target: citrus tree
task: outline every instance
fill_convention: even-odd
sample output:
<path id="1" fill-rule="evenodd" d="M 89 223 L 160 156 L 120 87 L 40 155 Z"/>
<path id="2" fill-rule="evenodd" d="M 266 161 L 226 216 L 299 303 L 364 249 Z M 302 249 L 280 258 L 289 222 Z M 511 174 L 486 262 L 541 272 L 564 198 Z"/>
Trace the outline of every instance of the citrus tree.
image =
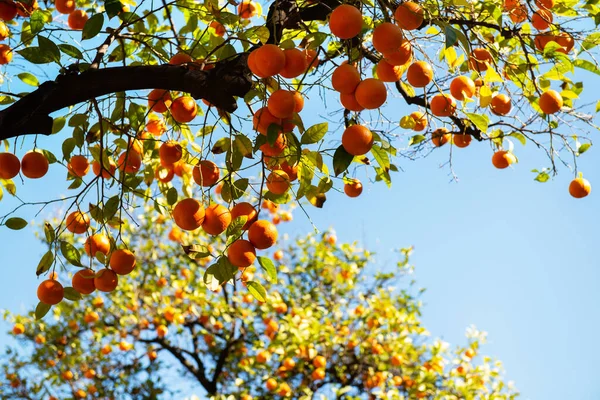
<path id="1" fill-rule="evenodd" d="M 69 194 L 32 202 L 17 196 L 3 210 L 0 225 L 19 230 L 28 224 L 19 214 L 24 207 L 37 208 L 61 201 L 65 218 L 45 228 L 50 247 L 39 263 L 36 274 L 46 276 L 62 263 L 80 266 L 82 251 L 101 262 L 132 257 L 115 251 L 121 244 L 121 226 L 136 208 L 150 203 L 157 214 L 172 217 L 179 228 L 188 231 L 202 230 L 218 238 L 230 229 L 229 254 L 221 253 L 209 270 L 207 281 L 222 283 L 235 279 L 237 268 L 253 264 L 256 251 L 268 249 L 278 241 L 275 223 L 259 216 L 261 201 L 323 207 L 329 190 L 342 190 L 351 198 L 361 194 L 362 184 L 356 177 L 357 167 L 368 171 L 367 179 L 391 184 L 391 174 L 399 169 L 398 160 L 423 156 L 439 146 L 449 150 L 449 160 L 474 141 L 484 151 L 489 151 L 495 168 L 506 168 L 517 161 L 514 141 L 533 144 L 547 155 L 547 165 L 535 171 L 537 181 L 546 181 L 562 165 L 577 175 L 576 159 L 592 146 L 588 131 L 594 130 L 594 105 L 580 104 L 584 85 L 574 72 L 600 74 L 593 54 L 600 36 L 595 32 L 599 9 L 594 1 L 558 0 L 429 1 L 396 3 L 385 0 L 344 3 L 337 0 L 279 0 L 263 4 L 248 0 L 223 2 L 107 0 L 103 2 L 60 0 L 40 4 L 35 0 L 0 0 L 0 58 L 4 80 L 1 97 L 0 136 L 8 150 L 0 155 L 1 194 L 17 195 L 17 184 L 33 185 L 51 169 L 62 168 L 66 185 L 51 185 Z M 53 278 L 40 284 L 41 312 L 62 300 L 65 287 Z M 102 291 L 116 288 L 115 267 L 82 273 Z M 568 189 L 575 198 L 587 197 L 592 188 L 579 172 Z M 330 110 L 332 122 L 306 117 L 305 108 Z M 84 246 L 72 246 L 62 237 L 68 231 L 88 238 Z M 397 107 L 403 104 L 412 107 L 410 115 L 399 115 Z M 256 198 L 252 203 L 238 202 L 245 195 Z M 255 294 L 264 292 L 261 282 L 255 282 Z M 37 87 L 32 92 L 23 92 L 25 85 Z M 219 194 L 223 203 L 211 202 Z"/>
<path id="2" fill-rule="evenodd" d="M 455 347 L 431 337 L 420 321 L 420 292 L 408 279 L 413 267 L 409 263 L 410 248 L 400 250 L 396 265 L 374 267 L 372 254 L 352 244 L 337 244 L 334 233 L 312 234 L 277 248 L 272 255 L 276 261 L 272 268 L 246 268 L 241 279 L 207 292 L 200 283 L 208 263 L 206 259 L 183 254 L 179 240 L 193 240 L 198 251 L 202 245 L 216 255 L 225 245 L 225 241 L 196 234 L 173 237 L 170 224 L 159 217 L 143 217 L 124 227 L 121 238 L 136 250 L 137 262 L 127 275 L 120 275 L 118 288 L 111 293 L 92 292 L 82 298 L 76 295 L 53 310 L 53 319 L 36 320 L 33 312 L 25 315 L 3 314 L 13 326 L 16 347 L 7 348 L 0 361 L 0 397 L 7 399 L 135 398 L 150 399 L 183 396 L 177 390 L 184 387 L 203 388 L 196 393 L 216 399 L 309 398 L 340 398 L 513 399 L 516 391 L 503 381 L 500 363 L 483 356 L 481 346 L 486 335 L 470 327 L 465 346 Z M 248 291 L 258 275 L 269 289 L 269 302 L 258 302 Z M 59 273 L 58 279 L 75 281 L 77 277 L 66 271 Z M 122 273 L 125 262 L 112 266 Z M 178 378 L 177 384 L 168 377 L 170 373 Z"/>

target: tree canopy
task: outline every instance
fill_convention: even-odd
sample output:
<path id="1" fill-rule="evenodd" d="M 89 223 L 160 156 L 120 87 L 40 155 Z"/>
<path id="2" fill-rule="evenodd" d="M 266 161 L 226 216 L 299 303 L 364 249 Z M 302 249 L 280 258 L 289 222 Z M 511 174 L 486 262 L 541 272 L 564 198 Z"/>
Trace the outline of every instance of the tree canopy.
<path id="1" fill-rule="evenodd" d="M 432 337 L 420 321 L 422 292 L 411 279 L 410 248 L 400 249 L 396 264 L 383 266 L 374 263 L 373 254 L 357 245 L 337 243 L 333 232 L 314 234 L 281 244 L 273 253 L 274 268 L 251 268 L 244 270 L 242 277 L 208 292 L 199 284 L 209 260 L 183 255 L 179 240 L 189 240 L 200 246 L 213 246 L 211 251 L 216 254 L 227 244 L 224 240 L 215 240 L 205 234 L 187 234 L 179 238 L 172 238 L 170 224 L 156 216 L 144 216 L 123 227 L 122 237 L 127 245 L 136 248 L 137 263 L 130 274 L 119 276 L 119 286 L 111 293 L 96 292 L 64 302 L 43 320 L 36 319 L 34 313 L 18 315 L 5 312 L 4 317 L 12 324 L 16 345 L 7 349 L 0 358 L 0 396 L 4 399 L 79 399 L 83 398 L 128 399 L 180 398 L 198 388 L 197 394 L 215 399 L 319 398 L 358 399 L 366 398 L 487 399 L 513 399 L 517 394 L 511 384 L 504 381 L 501 363 L 484 356 L 485 333 L 469 327 L 465 345 L 454 346 Z M 249 292 L 252 282 L 260 276 L 269 292 L 268 302 L 258 302 Z M 58 274 L 60 280 L 72 279 L 72 272 L 65 270 Z"/>

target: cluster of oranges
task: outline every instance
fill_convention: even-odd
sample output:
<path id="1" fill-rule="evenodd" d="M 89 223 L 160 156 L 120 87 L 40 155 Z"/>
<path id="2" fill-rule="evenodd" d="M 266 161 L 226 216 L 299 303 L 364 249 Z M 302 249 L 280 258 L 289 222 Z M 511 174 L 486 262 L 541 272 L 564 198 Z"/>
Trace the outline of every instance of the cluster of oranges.
<path id="1" fill-rule="evenodd" d="M 5 179 L 11 179 L 17 176 L 21 172 L 26 177 L 30 179 L 37 179 L 45 176 L 49 169 L 49 162 L 44 153 L 36 151 L 32 151 L 25 154 L 20 161 L 13 153 L 0 153 L 0 178 Z"/>

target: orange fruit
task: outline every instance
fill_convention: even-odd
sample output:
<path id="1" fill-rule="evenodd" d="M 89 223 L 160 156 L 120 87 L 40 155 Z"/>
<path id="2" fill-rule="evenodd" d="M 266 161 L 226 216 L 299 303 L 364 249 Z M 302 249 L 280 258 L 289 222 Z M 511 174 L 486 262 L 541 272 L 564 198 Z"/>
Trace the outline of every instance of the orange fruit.
<path id="1" fill-rule="evenodd" d="M 89 171 L 90 166 L 89 161 L 85 156 L 81 155 L 76 155 L 71 157 L 68 166 L 69 171 L 75 176 L 80 177 L 84 177 Z"/>
<path id="2" fill-rule="evenodd" d="M 396 82 L 400 80 L 403 72 L 402 68 L 400 66 L 396 66 L 389 63 L 384 59 L 381 59 L 378 63 L 376 69 L 377 78 L 384 82 Z"/>
<path id="3" fill-rule="evenodd" d="M 427 86 L 433 79 L 433 70 L 431 66 L 427 62 L 423 61 L 417 61 L 412 63 L 407 70 L 407 81 L 411 86 L 419 88 Z"/>
<path id="4" fill-rule="evenodd" d="M 263 107 L 255 112 L 253 118 L 253 127 L 260 133 L 267 136 L 268 129 L 271 124 L 275 124 L 281 126 L 282 122 L 280 118 L 273 116 L 267 107 Z"/>
<path id="5" fill-rule="evenodd" d="M 397 355 L 393 355 L 390 360 L 392 365 L 397 367 L 403 364 L 403 359 L 401 356 Z"/>
<path id="6" fill-rule="evenodd" d="M 347 128 L 346 128 L 342 136 L 342 145 L 348 153 L 355 156 L 359 155 L 363 155 L 367 153 L 371 150 L 373 143 L 373 134 L 369 129 L 361 125 L 353 125 Z"/>
<path id="7" fill-rule="evenodd" d="M 290 79 L 295 78 L 301 75 L 306 72 L 307 68 L 306 58 L 303 52 L 298 49 L 295 48 L 291 49 L 287 49 L 283 51 L 285 58 L 285 63 L 283 67 L 279 73 L 282 77 Z"/>
<path id="8" fill-rule="evenodd" d="M 224 36 L 226 32 L 225 28 L 220 22 L 216 21 L 212 21 L 209 26 L 214 29 L 215 33 L 215 35 L 219 37 L 223 37 Z"/>
<path id="9" fill-rule="evenodd" d="M 110 242 L 107 236 L 101 233 L 97 233 L 87 238 L 84 244 L 84 249 L 87 255 L 91 257 L 95 257 L 96 253 L 100 252 L 107 256 L 110 250 Z"/>
<path id="10" fill-rule="evenodd" d="M 94 283 L 97 290 L 104 292 L 112 292 L 117 287 L 118 283 L 118 275 L 114 271 L 105 268 L 98 271 L 94 279 Z"/>
<path id="11" fill-rule="evenodd" d="M 0 21 L 0 41 L 2 41 L 6 39 L 10 34 L 10 32 L 8 28 L 4 22 Z"/>
<path id="12" fill-rule="evenodd" d="M 438 94 L 431 99 L 430 106 L 431 111 L 433 115 L 440 117 L 447 117 L 453 114 L 456 110 L 456 103 L 453 98 L 446 94 Z"/>
<path id="13" fill-rule="evenodd" d="M 580 176 L 573 180 L 571 182 L 569 186 L 569 192 L 572 197 L 577 198 L 581 198 L 585 197 L 591 193 L 591 185 L 588 180 Z"/>
<path id="14" fill-rule="evenodd" d="M 301 112 L 304 107 L 304 99 L 301 93 L 297 91 L 293 91 L 294 102 L 295 102 L 294 112 L 298 113 Z"/>
<path id="15" fill-rule="evenodd" d="M 55 6 L 57 11 L 62 14 L 68 14 L 72 13 L 75 9 L 76 5 L 74 0 L 56 0 L 55 2 Z"/>
<path id="16" fill-rule="evenodd" d="M 85 295 L 90 294 L 96 290 L 94 280 L 95 274 L 93 270 L 85 268 L 79 271 L 73 275 L 72 282 L 72 287 L 78 292 Z"/>
<path id="17" fill-rule="evenodd" d="M 409 0 L 408 2 L 403 3 L 396 8 L 394 15 L 395 20 L 397 25 L 406 30 L 414 30 L 418 28 L 422 25 L 424 18 L 424 11 L 422 7 L 418 4 Z"/>
<path id="18" fill-rule="evenodd" d="M 266 386 L 267 390 L 271 391 L 275 391 L 275 390 L 278 386 L 278 385 L 277 381 L 273 378 L 269 378 L 266 382 Z"/>
<path id="19" fill-rule="evenodd" d="M 573 37 L 569 34 L 565 32 L 559 32 L 558 34 L 554 36 L 554 41 L 561 46 L 563 47 L 555 51 L 560 52 L 564 54 L 568 54 L 573 49 L 574 45 L 574 41 Z"/>
<path id="20" fill-rule="evenodd" d="M 0 2 L 0 19 L 4 20 L 5 21 L 10 21 L 14 19 L 16 17 L 17 13 L 17 8 L 15 3 L 11 0 L 8 0 Z"/>
<path id="21" fill-rule="evenodd" d="M 24 155 L 21 161 L 21 170 L 22 174 L 28 178 L 33 179 L 37 179 L 43 177 L 48 171 L 49 167 L 49 163 L 46 157 L 43 153 L 32 151 Z"/>
<path id="22" fill-rule="evenodd" d="M 447 128 L 442 127 L 437 129 L 432 132 L 431 137 L 432 142 L 436 147 L 440 147 L 449 142 L 451 138 L 451 136 Z"/>
<path id="23" fill-rule="evenodd" d="M 146 127 L 147 131 L 151 133 L 151 134 L 155 136 L 159 136 L 163 134 L 167 129 L 166 125 L 163 119 L 159 118 L 152 118 L 147 122 Z"/>
<path id="24" fill-rule="evenodd" d="M 257 7 L 255 3 L 256 2 L 254 2 L 250 0 L 244 0 L 238 5 L 237 9 L 239 17 L 243 19 L 249 19 L 257 15 L 258 13 Z"/>
<path id="25" fill-rule="evenodd" d="M 167 335 L 168 333 L 168 328 L 164 325 L 159 325 L 157 328 L 157 336 L 161 338 Z"/>
<path id="26" fill-rule="evenodd" d="M 275 170 L 271 172 L 267 178 L 266 183 L 267 189 L 271 192 L 277 195 L 281 195 L 285 193 L 289 190 L 290 186 L 289 175 L 288 177 L 287 173 L 281 170 Z"/>
<path id="27" fill-rule="evenodd" d="M 402 44 L 403 40 L 403 34 L 401 29 L 397 26 L 389 22 L 385 22 L 377 26 L 373 31 L 373 45 L 378 52 L 385 53 L 395 52 Z"/>
<path id="28" fill-rule="evenodd" d="M 327 361 L 325 357 L 320 355 L 319 355 L 314 358 L 312 363 L 315 368 L 325 368 L 327 364 Z"/>
<path id="29" fill-rule="evenodd" d="M 248 239 L 255 248 L 261 250 L 266 249 L 272 246 L 276 243 L 278 236 L 278 232 L 275 226 L 271 222 L 264 220 L 258 220 L 249 227 L 248 233 Z"/>
<path id="30" fill-rule="evenodd" d="M 513 154 L 503 150 L 500 150 L 495 152 L 492 158 L 492 162 L 495 167 L 499 169 L 504 169 L 515 162 L 516 162 L 516 158 Z"/>
<path id="31" fill-rule="evenodd" d="M 27 18 L 31 16 L 31 15 L 35 10 L 39 9 L 39 5 L 37 0 L 32 0 L 27 2 L 23 1 L 19 1 L 16 3 L 17 9 L 17 13 L 19 16 Z"/>
<path id="32" fill-rule="evenodd" d="M 71 29 L 76 30 L 82 30 L 84 27 L 88 19 L 88 16 L 86 12 L 82 10 L 75 10 L 69 14 L 68 21 L 68 25 Z"/>
<path id="33" fill-rule="evenodd" d="M 308 71 L 312 70 L 312 69 L 317 67 L 319 63 L 319 60 L 317 51 L 313 49 L 305 49 L 304 52 L 307 68 Z"/>
<path id="34" fill-rule="evenodd" d="M 11 48 L 7 45 L 3 44 L 0 44 L 0 65 L 4 65 L 9 63 L 12 60 L 13 56 L 13 52 Z"/>
<path id="35" fill-rule="evenodd" d="M 282 49 L 273 44 L 266 44 L 253 51 L 251 54 L 256 53 L 253 59 L 256 71 L 252 70 L 252 72 L 256 73 L 258 76 L 267 77 L 273 76 L 279 74 L 281 70 L 285 67 L 286 61 L 286 57 Z"/>
<path id="36" fill-rule="evenodd" d="M 172 103 L 172 98 L 170 93 L 168 90 L 160 89 L 154 89 L 149 93 L 148 98 L 148 105 L 149 111 L 153 111 L 158 113 L 162 113 L 166 112 Z"/>
<path id="37" fill-rule="evenodd" d="M 279 89 L 272 93 L 269 98 L 267 103 L 267 107 L 270 113 L 277 118 L 283 118 L 281 119 L 290 118 L 293 116 L 296 105 L 295 97 L 294 96 L 294 92 L 286 90 Z"/>
<path id="38" fill-rule="evenodd" d="M 461 101 L 467 98 L 472 98 L 475 94 L 476 88 L 475 84 L 472 79 L 466 76 L 458 76 L 451 81 L 450 88 L 450 92 L 453 97 L 457 100 Z"/>
<path id="39" fill-rule="evenodd" d="M 273 145 L 269 144 L 268 142 L 260 146 L 260 149 L 266 157 L 275 157 L 281 154 L 286 147 L 287 144 L 285 135 L 283 133 L 279 133 Z"/>
<path id="40" fill-rule="evenodd" d="M 358 104 L 366 109 L 376 109 L 382 106 L 385 102 L 387 98 L 387 90 L 385 85 L 381 80 L 373 78 L 367 78 L 359 83 L 354 94 Z"/>
<path id="41" fill-rule="evenodd" d="M 453 144 L 459 148 L 463 148 L 467 147 L 470 143 L 472 139 L 471 135 L 465 134 L 457 134 L 453 135 Z"/>
<path id="42" fill-rule="evenodd" d="M 127 173 L 135 173 L 139 171 L 141 167 L 142 161 L 142 155 L 135 151 L 131 150 L 132 151 L 127 151 L 121 154 L 117 162 L 120 170 L 123 171 L 123 170 Z"/>
<path id="43" fill-rule="evenodd" d="M 331 80 L 333 89 L 341 93 L 348 94 L 354 93 L 357 87 L 361 81 L 360 75 L 357 69 L 353 65 L 346 63 L 347 64 L 342 64 L 335 69 L 331 77 Z"/>
<path id="44" fill-rule="evenodd" d="M 21 164 L 19 160 L 14 154 L 10 153 L 0 153 L 0 178 L 5 179 L 11 179 L 15 177 L 20 172 Z"/>
<path id="45" fill-rule="evenodd" d="M 247 202 L 242 202 L 237 204 L 231 209 L 231 215 L 232 221 L 241 216 L 247 216 L 247 220 L 242 229 L 247 230 L 257 218 L 257 212 L 254 206 Z"/>
<path id="46" fill-rule="evenodd" d="M 555 0 L 536 0 L 535 3 L 536 6 L 542 9 L 548 9 L 548 10 L 553 8 L 555 4 Z"/>
<path id="47" fill-rule="evenodd" d="M 292 166 L 289 165 L 287 161 L 284 161 L 280 166 L 283 171 L 287 173 L 291 182 L 297 180 L 298 164 L 296 164 Z"/>
<path id="48" fill-rule="evenodd" d="M 64 296 L 64 290 L 62 285 L 58 281 L 48 279 L 40 283 L 37 290 L 37 296 L 40 302 L 50 305 L 54 305 L 60 303 Z"/>
<path id="49" fill-rule="evenodd" d="M 360 10 L 353 6 L 348 4 L 343 4 L 336 7 L 331 14 L 329 18 L 329 27 L 332 34 L 341 39 L 350 39 L 358 35 L 362 29 L 363 20 Z"/>
<path id="50" fill-rule="evenodd" d="M 136 259 L 134 254 L 130 251 L 126 249 L 118 249 L 112 253 L 110 260 L 110 266 L 112 270 L 116 273 L 120 275 L 126 275 L 132 272 L 136 265 Z"/>
<path id="51" fill-rule="evenodd" d="M 475 48 L 472 52 L 469 58 L 469 65 L 470 69 L 480 72 L 484 72 L 488 69 L 488 64 L 493 66 L 493 58 L 491 54 L 487 49 L 483 48 Z"/>
<path id="52" fill-rule="evenodd" d="M 116 171 L 116 165 L 113 160 L 109 160 L 109 166 L 103 165 L 102 168 L 102 177 L 106 179 L 114 176 L 114 175 Z M 100 175 L 101 167 L 100 163 L 97 161 L 93 161 L 92 164 L 92 169 L 95 175 L 98 176 Z"/>
<path id="53" fill-rule="evenodd" d="M 492 113 L 499 116 L 507 115 L 510 111 L 512 107 L 511 104 L 511 98 L 504 94 L 498 94 L 492 98 L 490 106 Z"/>
<path id="54" fill-rule="evenodd" d="M 173 217 L 177 226 L 184 230 L 192 231 L 200 227 L 204 221 L 205 217 L 205 210 L 202 204 L 196 200 L 189 197 L 178 202 L 173 209 Z"/>
<path id="55" fill-rule="evenodd" d="M 258 49 L 253 51 L 248 55 L 247 61 L 247 65 L 250 70 L 252 73 L 260 78 L 267 78 L 267 77 L 263 72 L 258 69 L 256 62 L 258 53 Z"/>
<path id="56" fill-rule="evenodd" d="M 19 335 L 24 333 L 25 332 L 25 328 L 23 324 L 19 323 L 16 323 L 13 327 L 12 331 L 14 335 Z"/>
<path id="57" fill-rule="evenodd" d="M 547 10 L 541 9 L 534 13 L 531 19 L 532 26 L 539 31 L 548 29 L 550 25 L 553 21 L 553 16 L 551 12 Z"/>
<path id="58" fill-rule="evenodd" d="M 516 23 L 520 23 L 525 21 L 527 18 L 527 9 L 524 5 L 520 4 L 508 10 L 509 16 L 512 22 L 516 24 Z"/>
<path id="59" fill-rule="evenodd" d="M 197 105 L 195 101 L 192 97 L 188 96 L 181 96 L 174 100 L 173 100 L 170 111 L 172 116 L 174 120 L 180 123 L 187 123 L 191 121 L 196 117 L 197 111 Z"/>
<path id="60" fill-rule="evenodd" d="M 546 114 L 553 114 L 557 112 L 561 109 L 563 105 L 563 101 L 562 97 L 558 91 L 552 90 L 548 90 L 540 96 L 539 103 L 540 109 Z"/>
<path id="61" fill-rule="evenodd" d="M 414 112 L 410 114 L 411 119 L 415 122 L 415 126 L 413 128 L 414 131 L 422 131 L 428 126 L 427 117 L 423 112 L 417 111 Z"/>
<path id="62" fill-rule="evenodd" d="M 71 213 L 67 216 L 65 225 L 68 230 L 73 233 L 77 234 L 81 234 L 86 232 L 90 224 L 90 220 L 88 216 L 84 213 L 80 211 L 76 211 Z"/>
<path id="63" fill-rule="evenodd" d="M 346 182 L 344 185 L 344 191 L 347 196 L 353 198 L 358 197 L 362 192 L 363 188 L 362 183 L 358 180 L 353 178 L 352 182 Z"/>
<path id="64" fill-rule="evenodd" d="M 69 370 L 62 372 L 61 376 L 66 380 L 72 380 L 74 377 L 74 375 L 72 371 L 67 371 Z"/>
<path id="65" fill-rule="evenodd" d="M 189 54 L 180 52 L 172 56 L 170 60 L 169 59 L 169 64 L 174 65 L 179 65 L 193 62 L 193 59 Z"/>
<path id="66" fill-rule="evenodd" d="M 312 371 L 314 372 L 311 373 L 311 377 L 313 381 L 321 380 L 325 378 L 325 370 L 323 369 L 319 368 Z"/>
<path id="67" fill-rule="evenodd" d="M 162 165 L 167 166 L 172 165 L 181 159 L 183 155 L 183 150 L 181 145 L 177 142 L 173 140 L 169 140 L 161 145 L 159 149 L 159 157 Z"/>
<path id="68" fill-rule="evenodd" d="M 159 165 L 155 171 L 155 176 L 160 182 L 165 183 L 166 183 L 170 182 L 173 178 L 175 174 L 173 169 L 168 168 L 161 165 Z"/>
<path id="69" fill-rule="evenodd" d="M 248 267 L 253 264 L 256 258 L 256 252 L 254 247 L 248 240 L 238 239 L 229 246 L 227 256 L 232 265 L 241 269 Z"/>
<path id="70" fill-rule="evenodd" d="M 214 236 L 218 235 L 225 231 L 231 222 L 232 218 L 229 210 L 225 206 L 218 204 L 214 203 L 205 209 L 205 217 L 202 226 L 203 230 L 207 233 Z"/>
<path id="71" fill-rule="evenodd" d="M 412 46 L 409 40 L 403 39 L 399 47 L 393 51 L 383 53 L 383 57 L 389 64 L 397 66 L 405 65 L 412 60 Z"/>
<path id="72" fill-rule="evenodd" d="M 363 108 L 357 101 L 354 93 L 349 94 L 345 94 L 341 93 L 340 96 L 340 101 L 343 107 L 351 111 L 358 112 L 364 110 L 364 106 Z"/>
<path id="73" fill-rule="evenodd" d="M 273 255 L 274 260 L 275 260 L 279 261 L 282 260 L 284 255 L 282 250 L 278 250 L 274 252 Z"/>
<path id="74" fill-rule="evenodd" d="M 541 52 L 543 52 L 545 48 L 545 47 L 549 42 L 554 40 L 554 35 L 552 35 L 548 33 L 542 33 L 544 34 L 539 34 L 535 35 L 534 40 L 534 44 L 537 50 Z"/>
<path id="75" fill-rule="evenodd" d="M 215 184 L 219 179 L 220 175 L 220 171 L 218 167 L 214 162 L 207 160 L 202 160 L 197 163 L 192 172 L 194 181 L 199 185 L 205 187 L 211 186 Z"/>

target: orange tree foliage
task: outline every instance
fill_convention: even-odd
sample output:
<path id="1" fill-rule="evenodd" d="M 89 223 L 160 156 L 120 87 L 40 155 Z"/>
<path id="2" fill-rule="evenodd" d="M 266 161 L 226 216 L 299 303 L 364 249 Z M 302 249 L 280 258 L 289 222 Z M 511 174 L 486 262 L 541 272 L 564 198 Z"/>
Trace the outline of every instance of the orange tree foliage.
<path id="1" fill-rule="evenodd" d="M 360 195 L 363 186 L 355 177 L 356 168 L 365 168 L 369 179 L 390 184 L 399 160 L 419 157 L 438 147 L 450 148 L 450 157 L 459 156 L 461 147 L 476 145 L 489 152 L 492 164 L 501 170 L 518 162 L 513 142 L 530 143 L 548 155 L 548 167 L 536 171 L 536 180 L 544 182 L 563 164 L 577 175 L 576 159 L 591 147 L 587 131 L 595 128 L 592 106 L 582 104 L 584 84 L 575 71 L 600 75 L 594 56 L 600 33 L 594 32 L 600 10 L 594 0 L 526 0 L 391 2 L 385 0 L 343 3 L 338 0 L 279 0 L 267 3 L 202 1 L 74 1 L 0 0 L 0 58 L 5 80 L 0 99 L 0 135 L 8 152 L 0 154 L 1 191 L 16 197 L 17 183 L 32 185 L 49 171 L 61 170 L 69 186 L 64 198 L 49 191 L 43 201 L 13 198 L 0 217 L 0 225 L 19 230 L 28 224 L 18 213 L 26 206 L 34 208 L 61 201 L 65 208 L 63 220 L 45 226 L 50 248 L 40 261 L 36 274 L 45 276 L 61 263 L 79 264 L 82 251 L 105 263 L 121 243 L 119 226 L 143 203 L 153 204 L 156 213 L 173 217 L 178 226 L 191 231 L 200 228 L 217 236 L 231 228 L 247 249 L 235 263 L 251 262 L 254 250 L 262 250 L 276 243 L 277 229 L 265 222 L 255 223 L 229 215 L 243 195 L 255 197 L 252 205 L 258 213 L 263 198 L 281 204 L 324 206 L 329 191 L 342 189 L 352 197 Z M 51 280 L 42 284 L 38 295 L 46 306 L 61 301 L 61 287 Z M 209 272 L 221 284 L 235 277 L 222 256 Z M 590 183 L 580 175 L 568 186 L 572 197 L 585 198 L 591 191 Z M 329 110 L 334 126 L 308 118 L 303 107 Z M 107 290 L 115 287 L 113 271 L 96 271 L 94 284 Z M 89 238 L 87 245 L 69 246 L 62 238 L 67 230 Z M 221 193 L 222 206 L 210 206 L 211 196 Z M 396 110 L 404 103 L 414 109 L 403 117 Z M 34 141 L 18 141 L 23 135 L 36 135 Z M 38 88 L 29 93 L 21 92 L 28 84 Z M 237 228 L 248 223 L 249 235 Z M 254 293 L 265 291 L 256 281 Z"/>
<path id="2" fill-rule="evenodd" d="M 13 325 L 17 346 L 8 348 L 1 358 L 0 397 L 8 399 L 91 398 L 114 399 L 147 399 L 173 397 L 179 389 L 202 386 L 200 395 L 207 394 L 215 399 L 322 398 L 357 399 L 361 398 L 492 399 L 513 399 L 516 391 L 503 381 L 500 363 L 485 357 L 480 346 L 485 340 L 485 334 L 472 328 L 467 331 L 468 342 L 465 346 L 455 347 L 431 337 L 420 321 L 420 293 L 408 279 L 412 269 L 408 259 L 412 249 L 401 249 L 397 265 L 374 266 L 372 254 L 352 244 L 337 244 L 333 233 L 307 236 L 277 249 L 275 269 L 246 269 L 243 278 L 209 292 L 199 285 L 208 263 L 206 258 L 194 259 L 183 254 L 179 243 L 167 239 L 168 225 L 153 217 L 145 217 L 123 230 L 122 237 L 127 244 L 137 249 L 136 256 L 140 261 L 130 276 L 123 276 L 116 291 L 108 294 L 93 293 L 78 300 L 64 302 L 43 320 L 36 320 L 33 312 L 24 315 L 4 314 Z M 259 275 L 269 290 L 269 301 L 262 303 L 255 300 L 245 287 Z M 216 254 L 225 244 L 195 233 L 182 238 L 194 242 L 199 248 L 213 242 L 211 251 Z M 60 272 L 59 279 L 68 279 L 71 272 Z"/>

